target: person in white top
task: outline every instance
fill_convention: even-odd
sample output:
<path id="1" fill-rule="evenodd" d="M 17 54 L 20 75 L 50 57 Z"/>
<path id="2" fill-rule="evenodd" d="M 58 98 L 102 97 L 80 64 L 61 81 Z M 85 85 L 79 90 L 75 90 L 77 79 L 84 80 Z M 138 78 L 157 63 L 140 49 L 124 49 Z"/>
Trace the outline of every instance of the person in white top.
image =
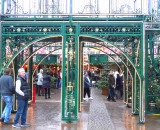
<path id="1" fill-rule="evenodd" d="M 41 96 L 41 93 L 43 95 L 44 94 L 44 90 L 42 86 L 43 78 L 43 70 L 41 68 L 40 71 L 37 75 L 38 77 L 37 85 L 38 87 L 38 96 Z"/>
<path id="2" fill-rule="evenodd" d="M 30 98 L 30 96 L 31 92 L 28 84 L 25 77 L 25 72 L 24 68 L 20 68 L 18 71 L 18 74 L 19 76 L 16 81 L 16 92 L 18 104 L 16 116 L 15 115 L 14 121 L 12 126 L 15 128 L 28 127 L 30 127 L 30 124 L 26 123 L 27 114 L 28 108 L 28 101 Z M 19 120 L 21 117 L 21 125 L 19 124 Z"/>

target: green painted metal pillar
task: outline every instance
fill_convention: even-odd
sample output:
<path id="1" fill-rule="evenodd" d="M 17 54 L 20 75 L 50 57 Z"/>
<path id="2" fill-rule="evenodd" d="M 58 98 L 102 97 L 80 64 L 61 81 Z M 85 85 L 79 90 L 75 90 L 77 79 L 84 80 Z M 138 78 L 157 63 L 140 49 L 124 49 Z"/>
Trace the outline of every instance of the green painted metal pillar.
<path id="1" fill-rule="evenodd" d="M 15 75 L 14 74 L 15 78 L 15 83 L 18 75 L 18 69 L 19 69 L 17 60 L 18 58 L 17 56 L 14 61 L 14 65 Z M 17 101 L 16 95 L 15 93 L 14 97 L 13 110 L 16 110 L 17 109 L 17 105 L 16 101 Z"/>
<path id="2" fill-rule="evenodd" d="M 132 90 L 132 114 L 135 114 L 136 110 L 136 71 L 134 71 L 133 83 Z"/>
<path id="3" fill-rule="evenodd" d="M 77 73 L 78 78 L 77 81 L 78 79 L 77 83 L 78 87 L 77 85 L 77 102 L 78 106 L 77 104 L 78 108 L 78 112 L 77 113 L 81 111 L 81 75 L 82 67 L 81 69 L 82 59 L 83 59 L 81 55 L 83 54 L 82 51 L 82 46 L 80 42 L 79 36 L 80 32 L 80 26 L 81 25 L 77 24 L 76 29 L 76 34 L 77 46 L 75 47 L 78 47 L 77 52 L 77 56 L 78 60 L 77 58 L 78 62 L 77 69 L 78 75 Z"/>
<path id="4" fill-rule="evenodd" d="M 65 62 L 66 64 L 65 59 L 65 54 L 66 42 L 66 38 L 65 31 L 66 33 L 66 28 L 65 24 L 63 24 L 62 29 L 63 36 L 62 45 L 62 120 L 65 120 L 65 99 L 66 95 L 65 90 L 65 75 L 64 77 L 65 73 Z"/>
<path id="5" fill-rule="evenodd" d="M 71 47 L 72 52 L 71 50 L 72 54 L 71 53 L 72 57 L 69 57 L 73 59 L 70 61 L 70 63 L 71 67 L 70 65 L 71 75 L 70 74 L 71 77 L 71 81 L 70 79 L 72 87 L 73 85 L 73 83 L 75 79 L 74 78 L 74 74 L 75 74 L 74 70 L 75 70 L 74 62 L 75 60 L 73 56 L 75 51 L 75 43 L 73 43 Z"/>
<path id="6" fill-rule="evenodd" d="M 28 77 L 29 86 L 31 91 L 30 96 L 32 101 L 32 79 L 33 65 L 33 57 L 31 57 L 29 61 L 29 66 L 28 67 L 29 71 L 28 69 L 29 75 L 28 73 L 29 79 Z M 29 55 L 32 55 L 33 51 L 33 45 L 31 45 L 29 49 Z"/>
<path id="7" fill-rule="evenodd" d="M 77 121 L 78 117 L 78 74 L 79 76 L 78 69 L 78 34 L 74 34 L 72 26 L 70 25 L 69 29 L 67 24 L 66 26 L 63 26 L 64 35 L 63 36 L 63 54 L 62 71 L 63 69 L 62 77 L 63 82 L 62 87 L 62 120 L 67 121 Z M 68 82 L 66 87 L 64 83 L 65 78 L 64 74 L 65 76 L 65 63 L 66 65 L 65 58 L 65 54 L 70 55 L 66 57 L 73 59 L 71 60 L 67 60 L 67 67 L 71 67 L 66 69 L 71 71 L 67 73 L 69 73 L 69 79 L 68 77 L 69 84 Z M 66 48 L 66 44 L 68 45 L 68 49 L 64 49 Z M 68 32 L 68 34 L 65 34 L 65 32 Z M 67 52 L 67 53 L 65 52 L 66 50 Z M 68 29 L 70 30 L 65 30 Z"/>
<path id="8" fill-rule="evenodd" d="M 70 85 L 68 84 L 70 81 L 70 69 L 69 64 L 70 66 L 69 62 L 70 64 L 69 59 L 70 61 L 70 55 L 67 55 L 67 85 Z M 70 46 L 68 42 L 67 52 L 68 51 L 69 53 L 69 46 Z"/>
<path id="9" fill-rule="evenodd" d="M 139 117 L 139 121 L 140 123 L 144 123 L 145 121 L 145 79 L 146 81 L 145 76 L 145 61 L 146 57 L 144 56 L 146 56 L 145 45 L 145 28 L 143 23 L 142 22 L 141 29 L 141 34 L 142 32 L 141 41 L 140 49 L 141 51 L 141 57 L 140 62 L 141 66 L 140 70 L 141 69 L 140 73 L 141 71 L 141 75 L 140 88 L 140 102 Z"/>
<path id="10" fill-rule="evenodd" d="M 79 81 L 79 77 L 78 79 L 79 75 L 79 69 L 78 71 L 79 67 L 79 56 L 78 58 L 79 52 L 79 38 L 77 33 L 76 32 L 75 39 L 75 91 L 74 95 L 75 99 L 75 120 L 79 119 L 78 118 L 78 95 Z"/>
<path id="11" fill-rule="evenodd" d="M 132 74 L 133 72 L 133 80 L 132 83 L 133 81 L 132 92 L 132 114 L 135 114 L 136 108 L 136 70 L 133 70 Z M 136 50 L 134 46 L 136 43 L 133 42 L 132 47 L 132 56 L 133 58 L 132 59 L 135 64 L 136 61 L 136 53 L 135 55 L 136 51 Z"/>
<path id="12" fill-rule="evenodd" d="M 138 86 L 137 82 L 137 78 L 138 78 L 136 70 L 134 70 L 133 75 L 133 88 L 134 86 L 132 95 L 133 97 L 132 102 L 132 106 L 133 110 L 132 108 L 132 114 L 138 114 L 138 113 L 137 109 L 138 111 L 137 106 L 137 86 Z M 134 41 L 136 42 L 133 44 L 138 44 L 137 47 L 137 51 L 135 47 L 133 47 L 133 55 L 132 55 L 134 59 L 133 60 L 136 66 L 137 66 L 138 62 L 137 64 L 138 59 L 139 49 L 140 41 L 135 39 Z"/>
<path id="13" fill-rule="evenodd" d="M 144 52 L 146 53 L 145 68 L 146 72 L 145 73 L 145 78 L 146 82 L 145 87 L 145 105 L 146 111 L 145 109 L 146 113 L 148 111 L 147 107 L 148 109 L 148 58 L 149 54 L 148 56 L 148 51 Z M 148 39 L 149 41 L 148 36 L 151 36 L 147 34 L 149 33 L 146 33 L 145 36 L 145 50 L 148 50 L 148 41 L 149 43 Z M 152 38 L 153 37 L 149 38 L 152 39 Z"/>
<path id="14" fill-rule="evenodd" d="M 83 52 L 82 43 L 79 43 L 79 113 L 81 110 L 81 103 L 83 100 Z"/>

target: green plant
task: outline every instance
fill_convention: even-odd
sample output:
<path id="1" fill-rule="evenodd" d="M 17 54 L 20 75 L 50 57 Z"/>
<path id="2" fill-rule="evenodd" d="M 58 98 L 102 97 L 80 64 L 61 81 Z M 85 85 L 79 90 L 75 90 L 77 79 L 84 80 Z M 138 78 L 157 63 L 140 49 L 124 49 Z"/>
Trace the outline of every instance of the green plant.
<path id="1" fill-rule="evenodd" d="M 56 78 L 57 77 L 51 77 L 51 81 L 50 85 L 53 86 L 54 86 L 54 85 Z"/>
<path id="2" fill-rule="evenodd" d="M 108 65 L 104 65 L 102 70 L 102 74 L 99 76 L 100 81 L 99 79 L 95 85 L 99 88 L 108 88 L 108 76 L 109 72 Z"/>
<path id="3" fill-rule="evenodd" d="M 156 101 L 156 105 L 160 107 L 160 85 L 159 85 L 156 83 L 152 83 L 152 85 L 155 89 L 156 87 L 156 92 L 158 95 L 158 96 L 155 101 Z"/>

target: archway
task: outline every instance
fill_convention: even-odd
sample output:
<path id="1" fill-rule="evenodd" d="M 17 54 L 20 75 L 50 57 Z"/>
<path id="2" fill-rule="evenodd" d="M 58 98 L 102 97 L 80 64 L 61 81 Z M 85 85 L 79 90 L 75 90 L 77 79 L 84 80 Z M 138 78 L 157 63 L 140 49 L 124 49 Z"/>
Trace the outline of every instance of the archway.
<path id="1" fill-rule="evenodd" d="M 142 82 L 143 80 L 141 75 L 139 71 L 132 60 L 131 59 L 125 52 L 120 49 L 120 48 L 104 39 L 90 35 L 91 36 L 85 36 L 83 35 L 82 37 L 82 35 L 79 37 L 80 41 L 81 42 L 85 44 L 86 41 L 86 44 L 86 45 L 83 45 L 84 47 L 86 46 L 86 47 L 90 47 L 95 46 L 93 45 L 89 45 L 87 46 L 87 44 L 88 43 L 90 42 L 95 44 L 99 44 L 97 45 L 102 46 L 108 48 L 109 50 L 114 52 L 117 56 L 122 58 L 123 60 L 121 61 L 124 61 L 124 58 L 126 59 L 125 61 L 127 61 L 130 65 L 125 65 L 127 66 L 131 69 L 128 70 L 132 69 L 131 73 L 133 77 L 132 86 L 135 86 L 133 87 L 132 88 L 133 91 L 132 98 L 133 96 L 132 101 L 133 105 L 132 108 L 133 110 L 132 111 L 133 115 L 137 110 L 137 105 L 139 105 L 140 108 L 139 108 L 141 111 L 144 106 L 145 105 L 141 105 L 142 101 L 141 98 L 140 99 L 140 104 L 139 104 L 136 103 L 137 96 L 142 97 L 141 92 L 142 92 L 141 89 Z M 121 55 L 117 54 L 111 47 L 114 47 L 118 49 L 121 53 Z M 136 90 L 137 92 L 135 85 L 136 87 L 139 83 L 139 86 L 138 88 L 140 92 L 140 96 L 139 94 L 136 94 Z M 144 112 L 140 111 L 140 116 L 144 116 Z M 138 84 L 136 83 L 139 79 L 139 82 Z M 138 78 L 137 80 L 136 76 L 137 74 Z M 130 68 L 131 65 L 133 68 Z"/>

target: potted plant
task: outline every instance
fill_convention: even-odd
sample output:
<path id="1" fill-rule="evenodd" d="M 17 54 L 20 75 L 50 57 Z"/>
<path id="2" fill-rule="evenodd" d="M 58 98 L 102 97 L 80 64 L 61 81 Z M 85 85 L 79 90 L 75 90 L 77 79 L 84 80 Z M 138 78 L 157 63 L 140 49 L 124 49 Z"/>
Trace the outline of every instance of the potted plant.
<path id="1" fill-rule="evenodd" d="M 157 84 L 159 83 L 152 83 L 152 84 L 156 89 L 156 93 L 157 91 L 158 96 L 155 101 L 156 101 L 156 105 L 159 110 L 160 110 L 160 85 Z"/>
<path id="2" fill-rule="evenodd" d="M 56 77 L 51 77 L 51 85 L 50 83 L 51 87 L 55 88 L 55 82 L 56 84 L 55 80 L 56 82 Z"/>
<path id="3" fill-rule="evenodd" d="M 109 89 L 108 82 L 108 78 L 109 70 L 107 65 L 104 65 L 102 71 L 102 73 L 99 77 L 100 81 L 99 79 L 95 85 L 96 87 L 97 85 L 97 87 L 102 89 L 102 95 L 109 95 Z"/>

